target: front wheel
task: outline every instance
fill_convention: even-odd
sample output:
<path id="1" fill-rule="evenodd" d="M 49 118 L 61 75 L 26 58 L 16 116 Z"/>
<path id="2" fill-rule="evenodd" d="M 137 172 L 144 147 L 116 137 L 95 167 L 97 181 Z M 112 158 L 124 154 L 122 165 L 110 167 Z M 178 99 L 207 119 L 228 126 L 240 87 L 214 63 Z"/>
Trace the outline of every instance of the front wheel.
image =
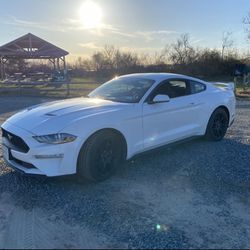
<path id="1" fill-rule="evenodd" d="M 227 113 L 224 109 L 220 108 L 219 108 L 215 110 L 210 119 L 208 123 L 205 138 L 211 141 L 221 141 L 224 137 L 227 131 L 229 122 L 229 118 Z"/>
<path id="2" fill-rule="evenodd" d="M 90 137 L 86 143 L 81 150 L 78 159 L 78 173 L 83 177 L 89 180 L 94 181 L 102 181 L 110 177 L 115 171 L 118 165 L 122 158 L 122 151 L 120 143 L 118 136 L 110 131 L 100 131 Z"/>

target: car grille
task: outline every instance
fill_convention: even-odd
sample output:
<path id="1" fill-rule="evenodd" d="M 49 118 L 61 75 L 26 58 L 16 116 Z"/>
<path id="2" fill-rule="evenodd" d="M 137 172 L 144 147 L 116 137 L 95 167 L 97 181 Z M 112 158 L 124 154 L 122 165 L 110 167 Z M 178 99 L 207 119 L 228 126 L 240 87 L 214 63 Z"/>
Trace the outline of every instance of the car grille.
<path id="1" fill-rule="evenodd" d="M 11 145 L 15 147 L 15 150 L 26 153 L 29 151 L 29 148 L 27 144 L 25 143 L 23 139 L 18 136 L 15 135 L 9 132 L 4 129 L 2 129 L 2 136 L 7 139 L 7 140 Z"/>

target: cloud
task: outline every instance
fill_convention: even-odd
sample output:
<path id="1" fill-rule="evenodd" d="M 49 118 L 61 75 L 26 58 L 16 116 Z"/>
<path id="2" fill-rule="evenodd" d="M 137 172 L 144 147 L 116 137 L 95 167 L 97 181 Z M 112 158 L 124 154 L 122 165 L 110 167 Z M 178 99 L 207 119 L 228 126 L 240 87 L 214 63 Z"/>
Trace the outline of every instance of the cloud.
<path id="1" fill-rule="evenodd" d="M 64 32 L 65 31 L 62 27 L 61 25 L 57 25 L 55 24 L 53 25 L 40 22 L 33 22 L 33 21 L 16 18 L 15 16 L 8 15 L 6 16 L 5 16 L 3 21 L 2 22 L 2 23 L 14 26 L 26 27 L 38 29 L 48 30 Z"/>
<path id="2" fill-rule="evenodd" d="M 193 39 L 195 38 L 191 39 L 191 44 L 198 44 L 204 41 L 203 39 Z"/>
<path id="3" fill-rule="evenodd" d="M 128 33 L 122 32 L 120 29 L 109 24 L 102 23 L 99 28 L 93 29 L 86 28 L 81 22 L 80 20 L 76 19 L 68 18 L 63 20 L 59 23 L 52 23 L 36 22 L 28 20 L 20 19 L 14 16 L 8 15 L 6 16 L 5 16 L 1 22 L 8 25 L 23 27 L 30 28 L 46 30 L 51 31 L 67 32 L 76 31 L 87 31 L 92 34 L 98 36 L 104 36 L 108 33 L 114 34 L 119 36 L 128 37 L 135 37 L 135 35 Z"/>
<path id="4" fill-rule="evenodd" d="M 115 34 L 116 35 L 124 37 L 136 37 L 136 35 L 135 34 L 123 32 L 120 28 L 114 26 L 109 24 L 101 23 L 99 28 L 91 29 L 88 28 L 83 25 L 80 20 L 74 19 L 66 19 L 62 22 L 66 25 L 65 28 L 66 30 L 83 31 L 87 31 L 95 35 L 100 36 L 105 36 L 105 33 Z"/>
<path id="5" fill-rule="evenodd" d="M 132 33 L 128 33 L 124 32 L 117 30 L 119 31 L 112 31 L 112 33 L 123 37 L 131 38 L 135 38 L 136 36 L 136 35 Z"/>
<path id="6" fill-rule="evenodd" d="M 122 50 L 122 51 L 129 52 L 133 52 L 138 53 L 136 52 L 150 54 L 156 54 L 154 53 L 159 52 L 163 49 L 162 48 L 150 47 L 132 47 L 126 46 L 122 46 L 118 48 Z"/>
<path id="7" fill-rule="evenodd" d="M 89 30 L 94 29 L 92 28 L 91 28 L 84 26 L 84 25 L 80 19 L 67 18 L 63 20 L 62 21 L 63 25 L 67 25 L 65 26 L 69 29 L 86 30 Z M 109 30 L 115 30 L 117 29 L 112 26 L 112 25 L 101 23 L 99 28 L 104 29 Z M 93 28 L 96 29 L 98 29 L 98 28 Z"/>
<path id="8" fill-rule="evenodd" d="M 25 20 L 22 20 L 10 15 L 9 18 L 10 19 L 9 22 L 7 21 L 9 24 L 17 24 L 27 26 L 34 26 L 44 28 L 44 24 L 43 26 L 42 23 Z"/>
<path id="9" fill-rule="evenodd" d="M 102 23 L 99 28 L 93 29 L 89 29 L 83 25 L 81 21 L 78 19 L 67 18 L 57 23 L 55 21 L 54 23 L 36 22 L 15 17 L 15 16 L 8 15 L 4 17 L 2 23 L 14 26 L 27 27 L 29 28 L 40 29 L 51 31 L 61 32 L 82 31 L 87 31 L 92 34 L 96 36 L 102 36 L 102 37 L 106 35 L 111 34 L 122 37 L 129 38 L 141 38 L 149 42 L 156 40 L 162 39 L 174 34 L 178 34 L 178 32 L 171 30 L 166 30 L 144 31 L 135 31 L 131 32 L 125 31 L 122 28 L 113 26 L 113 25 Z"/>
<path id="10" fill-rule="evenodd" d="M 90 43 L 79 43 L 78 45 L 81 47 L 93 50 L 99 50 L 103 48 L 104 47 L 99 46 L 92 42 L 88 42 Z"/>
<path id="11" fill-rule="evenodd" d="M 164 38 L 169 36 L 171 35 L 175 35 L 180 34 L 179 32 L 172 30 L 154 30 L 152 31 L 139 31 L 135 32 L 136 35 L 140 37 L 143 37 L 148 42 L 152 41 L 157 40 L 160 38 Z"/>

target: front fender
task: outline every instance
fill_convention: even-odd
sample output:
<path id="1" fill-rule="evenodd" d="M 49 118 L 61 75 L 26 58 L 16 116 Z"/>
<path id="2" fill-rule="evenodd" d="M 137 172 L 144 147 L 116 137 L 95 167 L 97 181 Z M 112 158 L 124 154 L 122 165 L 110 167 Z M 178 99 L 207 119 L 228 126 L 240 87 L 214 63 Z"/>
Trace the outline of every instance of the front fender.
<path id="1" fill-rule="evenodd" d="M 71 124 L 63 129 L 61 132 L 67 133 L 75 135 L 79 138 L 78 155 L 81 149 L 81 148 L 90 136 L 99 131 L 105 129 L 112 129 L 117 131 L 121 133 L 124 137 L 126 141 L 127 145 L 127 159 L 131 158 L 134 155 L 142 151 L 143 149 L 143 137 L 142 116 L 139 108 L 132 116 L 130 112 L 123 111 L 123 112 L 108 114 L 104 114 L 101 116 L 96 116 L 80 119 Z M 123 117 L 123 119 L 120 118 Z"/>

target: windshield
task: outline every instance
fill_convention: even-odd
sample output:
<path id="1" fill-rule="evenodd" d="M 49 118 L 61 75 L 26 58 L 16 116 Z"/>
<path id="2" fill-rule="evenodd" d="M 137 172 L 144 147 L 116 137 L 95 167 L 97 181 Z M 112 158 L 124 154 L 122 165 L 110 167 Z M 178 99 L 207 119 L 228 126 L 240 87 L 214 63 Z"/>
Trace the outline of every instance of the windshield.
<path id="1" fill-rule="evenodd" d="M 114 79 L 104 84 L 92 92 L 88 95 L 91 98 L 96 98 L 114 101 L 115 102 L 134 103 L 138 103 L 145 94 L 153 84 L 155 81 L 153 80 L 127 77 L 124 77 L 120 78 Z"/>

